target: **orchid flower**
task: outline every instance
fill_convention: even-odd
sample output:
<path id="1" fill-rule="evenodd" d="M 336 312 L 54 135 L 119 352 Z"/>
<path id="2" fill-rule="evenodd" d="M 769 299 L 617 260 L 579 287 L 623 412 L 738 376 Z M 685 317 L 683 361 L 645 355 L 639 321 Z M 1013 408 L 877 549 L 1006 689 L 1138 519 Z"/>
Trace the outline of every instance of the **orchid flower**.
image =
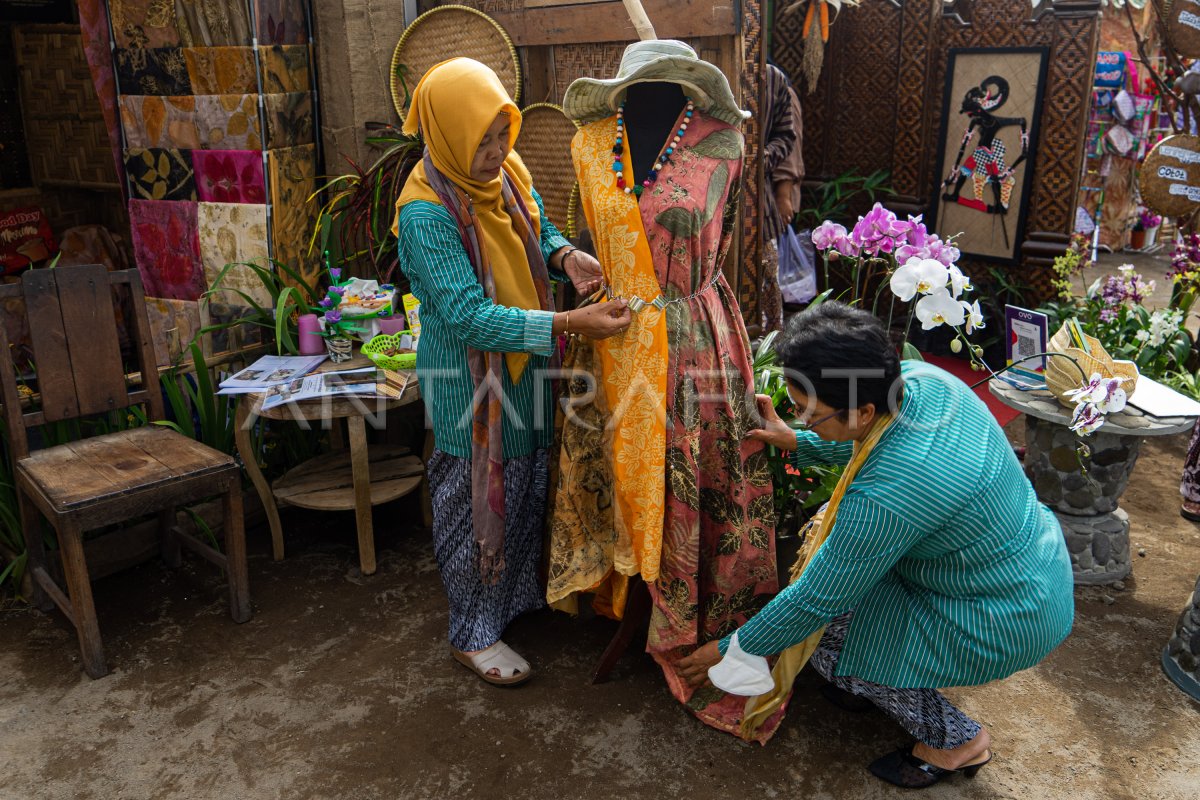
<path id="1" fill-rule="evenodd" d="M 1102 426 L 1105 420 L 1104 416 L 1094 405 L 1087 403 L 1079 403 L 1074 410 L 1070 426 L 1070 430 L 1080 436 L 1085 436 L 1089 435 Z"/>
<path id="2" fill-rule="evenodd" d="M 923 297 L 917 302 L 915 310 L 916 317 L 921 321 L 923 330 L 931 330 L 943 324 L 947 324 L 956 327 L 962 325 L 965 319 L 965 312 L 961 303 L 952 297 L 947 289 L 943 287 Z"/>
<path id="3" fill-rule="evenodd" d="M 1067 392 L 1067 397 L 1077 403 L 1092 405 L 1102 414 L 1117 413 L 1124 409 L 1127 401 L 1127 394 L 1120 386 L 1124 379 L 1117 377 L 1105 379 L 1098 372 L 1092 374 L 1089 382 L 1078 389 Z"/>
<path id="4" fill-rule="evenodd" d="M 890 279 L 890 288 L 901 301 L 908 302 L 918 293 L 926 295 L 946 286 L 948 278 L 947 268 L 936 260 L 912 258 L 893 273 Z"/>
<path id="5" fill-rule="evenodd" d="M 955 265 L 951 264 L 948 268 L 951 292 L 955 299 L 959 298 L 963 292 L 973 289 L 970 279 Z"/>
<path id="6" fill-rule="evenodd" d="M 959 301 L 964 310 L 966 334 L 970 335 L 976 330 L 982 329 L 986 327 L 978 300 L 969 304 L 965 301 Z"/>
<path id="7" fill-rule="evenodd" d="M 839 224 L 830 221 L 826 221 L 813 230 L 811 235 L 814 248 L 824 251 L 834 247 L 837 241 L 847 237 L 847 232 L 846 228 Z"/>

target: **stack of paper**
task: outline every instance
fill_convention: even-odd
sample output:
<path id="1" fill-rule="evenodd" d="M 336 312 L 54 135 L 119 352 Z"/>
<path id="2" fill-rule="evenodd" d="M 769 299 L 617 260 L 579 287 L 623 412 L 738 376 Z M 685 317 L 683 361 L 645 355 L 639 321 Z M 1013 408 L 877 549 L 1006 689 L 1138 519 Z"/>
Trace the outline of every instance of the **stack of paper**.
<path id="1" fill-rule="evenodd" d="M 265 356 L 220 383 L 218 394 L 235 394 L 263 392 L 273 386 L 289 383 L 314 371 L 326 360 L 325 354 L 316 356 Z"/>

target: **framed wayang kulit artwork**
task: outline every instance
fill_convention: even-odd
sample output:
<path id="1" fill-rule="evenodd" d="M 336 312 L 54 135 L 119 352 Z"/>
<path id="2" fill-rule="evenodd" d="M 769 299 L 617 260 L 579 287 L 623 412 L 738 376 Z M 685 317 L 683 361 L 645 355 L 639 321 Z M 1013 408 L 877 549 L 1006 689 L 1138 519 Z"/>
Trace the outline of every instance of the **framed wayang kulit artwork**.
<path id="1" fill-rule="evenodd" d="M 944 238 L 958 234 L 957 245 L 964 254 L 987 260 L 1012 264 L 1017 263 L 1032 186 L 1033 167 L 1047 67 L 1048 47 L 1021 48 L 958 48 L 949 50 L 937 164 L 938 189 L 933 210 L 936 232 Z"/>

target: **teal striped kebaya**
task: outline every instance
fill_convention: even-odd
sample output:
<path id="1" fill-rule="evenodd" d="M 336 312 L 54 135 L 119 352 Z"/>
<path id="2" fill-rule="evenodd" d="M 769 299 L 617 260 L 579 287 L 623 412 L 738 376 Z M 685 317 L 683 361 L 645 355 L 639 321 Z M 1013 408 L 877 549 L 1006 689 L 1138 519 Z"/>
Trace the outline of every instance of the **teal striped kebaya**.
<path id="1" fill-rule="evenodd" d="M 552 444 L 554 413 L 551 394 L 551 378 L 546 369 L 556 341 L 552 333 L 553 312 L 498 306 L 486 296 L 464 249 L 457 227 L 448 211 L 439 204 L 417 200 L 403 205 L 398 218 L 399 260 L 419 302 L 422 326 L 417 362 L 418 378 L 438 449 L 461 458 L 471 458 L 471 403 L 475 390 L 467 359 L 467 348 L 488 352 L 528 352 L 532 355 L 519 382 L 513 384 L 505 368 L 503 379 L 505 406 L 503 432 L 504 458 L 522 456 Z M 547 263 L 552 253 L 570 244 L 547 218 L 541 198 L 533 192 L 541 218 L 540 246 Z"/>
<path id="2" fill-rule="evenodd" d="M 982 401 L 951 374 L 921 362 L 902 362 L 904 392 L 897 418 L 871 452 L 842 500 L 829 536 L 798 581 L 785 589 L 737 632 L 741 649 L 760 656 L 777 653 L 801 641 L 835 617 L 854 610 L 836 673 L 899 688 L 974 685 L 998 679 L 1037 663 L 1066 637 L 1073 622 L 1073 576 L 1061 529 L 1053 513 L 1039 502 L 1009 443 Z M 853 443 L 825 442 L 811 432 L 798 432 L 794 465 L 843 464 L 850 459 Z"/>

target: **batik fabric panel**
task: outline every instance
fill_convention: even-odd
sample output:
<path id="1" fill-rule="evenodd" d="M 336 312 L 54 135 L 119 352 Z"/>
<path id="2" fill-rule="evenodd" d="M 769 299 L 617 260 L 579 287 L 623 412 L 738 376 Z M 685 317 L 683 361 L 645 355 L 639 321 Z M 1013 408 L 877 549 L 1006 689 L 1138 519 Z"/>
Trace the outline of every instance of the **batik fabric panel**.
<path id="1" fill-rule="evenodd" d="M 191 47 L 207 47 L 227 45 L 249 45 L 252 41 L 247 0 L 175 0 L 180 38 L 183 45 Z"/>
<path id="2" fill-rule="evenodd" d="M 207 95 L 194 97 L 196 108 L 196 123 L 200 132 L 201 145 L 204 149 L 225 150 L 261 150 L 262 138 L 259 130 L 258 95 L 253 94 L 240 95 Z"/>
<path id="3" fill-rule="evenodd" d="M 263 92 L 268 93 L 281 93 L 307 91 L 311 90 L 311 83 L 309 69 L 309 47 L 305 45 L 277 45 L 259 47 L 259 54 L 263 77 Z"/>
<path id="4" fill-rule="evenodd" d="M 196 98 L 191 96 L 125 95 L 120 98 L 121 117 L 127 148 L 144 148 L 194 149 L 201 147 L 201 138 L 196 122 Z"/>
<path id="5" fill-rule="evenodd" d="M 183 52 L 187 70 L 194 94 L 198 95 L 254 93 L 258 91 L 258 80 L 255 62 L 255 50 L 251 47 L 202 47 L 198 48 L 184 48 Z"/>
<path id="6" fill-rule="evenodd" d="M 117 75 L 121 94 L 162 95 L 180 96 L 193 94 L 187 63 L 183 50 L 179 48 L 166 48 L 156 49 L 135 48 L 117 50 L 115 55 Z"/>
<path id="7" fill-rule="evenodd" d="M 268 309 L 271 305 L 271 295 L 254 270 L 247 266 L 235 266 L 252 262 L 269 270 L 267 210 L 265 205 L 238 203 L 215 203 L 201 202 L 198 207 L 198 226 L 201 256 L 207 285 L 214 291 L 213 299 L 232 304 L 250 306 L 252 302 Z"/>
<path id="8" fill-rule="evenodd" d="M 130 148 L 125 151 L 125 166 L 131 198 L 151 200 L 195 201 L 197 194 L 192 158 L 193 151 L 167 148 Z"/>
<path id="9" fill-rule="evenodd" d="M 263 95 L 267 130 L 266 137 L 266 148 L 273 149 L 291 147 L 312 143 L 314 139 L 314 122 L 312 93 L 306 91 L 281 94 Z"/>
<path id="10" fill-rule="evenodd" d="M 257 37 L 260 44 L 269 45 L 303 44 L 308 42 L 309 37 L 304 5 L 296 0 L 250 0 L 254 5 L 257 24 Z"/>
<path id="11" fill-rule="evenodd" d="M 159 367 L 192 363 L 190 344 L 201 328 L 199 302 L 193 301 L 146 297 L 146 307 L 156 362 Z"/>
<path id="12" fill-rule="evenodd" d="M 192 155 L 196 170 L 196 188 L 199 199 L 205 202 L 236 203 L 249 203 L 260 204 L 266 202 L 266 195 L 261 151 L 253 150 L 197 150 Z"/>
<path id="13" fill-rule="evenodd" d="M 109 0 L 108 4 L 114 39 L 117 46 L 124 48 L 148 48 L 177 47 L 181 42 L 175 11 L 175 0 Z"/>
<path id="14" fill-rule="evenodd" d="M 148 201 L 135 199 L 129 202 L 129 215 L 135 257 L 146 296 L 197 301 L 206 289 L 200 254 L 197 226 L 197 205 L 193 202 Z"/>
<path id="15" fill-rule="evenodd" d="M 316 147 L 312 144 L 268 151 L 268 162 L 271 186 L 272 220 L 271 236 L 275 259 L 294 268 L 310 282 L 315 283 L 318 276 L 318 258 L 308 248 L 316 214 L 315 204 L 308 202 L 316 188 Z"/>

